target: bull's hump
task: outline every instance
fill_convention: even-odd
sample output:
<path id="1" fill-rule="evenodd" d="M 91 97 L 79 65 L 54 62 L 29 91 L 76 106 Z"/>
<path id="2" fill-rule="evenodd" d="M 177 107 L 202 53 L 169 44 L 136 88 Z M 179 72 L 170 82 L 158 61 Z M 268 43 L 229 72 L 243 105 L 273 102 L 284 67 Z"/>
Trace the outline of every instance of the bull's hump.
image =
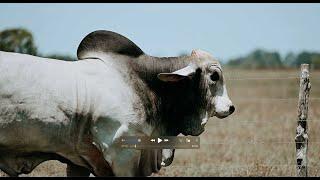
<path id="1" fill-rule="evenodd" d="M 99 30 L 90 33 L 82 40 L 78 47 L 77 52 L 78 59 L 92 58 L 92 57 L 86 57 L 87 54 L 93 54 L 97 52 L 109 53 L 113 53 L 133 57 L 137 57 L 144 54 L 144 53 L 137 45 L 127 38 L 117 33 L 110 31 L 103 30 Z M 94 57 L 93 58 L 97 58 L 98 57 Z"/>

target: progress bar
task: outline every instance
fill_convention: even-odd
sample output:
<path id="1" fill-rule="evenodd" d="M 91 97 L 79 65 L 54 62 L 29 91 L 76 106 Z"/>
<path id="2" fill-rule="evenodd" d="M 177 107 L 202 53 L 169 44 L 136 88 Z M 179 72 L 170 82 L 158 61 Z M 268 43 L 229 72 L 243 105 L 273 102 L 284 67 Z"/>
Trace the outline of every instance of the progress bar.
<path id="1" fill-rule="evenodd" d="M 199 149 L 200 147 L 200 137 L 194 136 L 165 136 L 157 137 L 135 136 L 121 136 L 123 137 L 119 138 L 117 142 L 115 142 L 117 146 L 122 147 L 120 148 L 141 149 Z"/>

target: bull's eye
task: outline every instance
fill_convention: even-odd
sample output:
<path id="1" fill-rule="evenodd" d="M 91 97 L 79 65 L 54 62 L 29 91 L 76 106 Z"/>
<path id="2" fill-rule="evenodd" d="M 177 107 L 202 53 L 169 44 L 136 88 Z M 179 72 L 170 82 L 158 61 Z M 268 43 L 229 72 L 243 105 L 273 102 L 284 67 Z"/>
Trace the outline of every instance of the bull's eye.
<path id="1" fill-rule="evenodd" d="M 219 72 L 214 72 L 210 75 L 210 79 L 213 81 L 218 81 L 220 77 L 218 73 Z"/>

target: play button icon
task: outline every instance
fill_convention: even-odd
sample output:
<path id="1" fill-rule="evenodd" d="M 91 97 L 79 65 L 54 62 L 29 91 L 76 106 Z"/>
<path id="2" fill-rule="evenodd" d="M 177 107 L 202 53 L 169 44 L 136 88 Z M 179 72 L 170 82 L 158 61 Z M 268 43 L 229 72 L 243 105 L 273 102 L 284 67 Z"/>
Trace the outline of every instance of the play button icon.
<path id="1" fill-rule="evenodd" d="M 158 138 L 158 143 L 162 142 L 162 139 Z"/>

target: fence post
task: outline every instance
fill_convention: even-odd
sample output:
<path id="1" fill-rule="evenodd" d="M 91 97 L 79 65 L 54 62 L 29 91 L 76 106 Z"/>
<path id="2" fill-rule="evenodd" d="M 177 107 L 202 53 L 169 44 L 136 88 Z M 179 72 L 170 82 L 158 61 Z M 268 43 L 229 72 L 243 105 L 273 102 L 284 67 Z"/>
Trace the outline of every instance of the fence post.
<path id="1" fill-rule="evenodd" d="M 307 162 L 308 164 L 307 158 L 308 136 L 307 126 L 308 108 L 308 103 L 309 93 L 311 86 L 310 82 L 309 81 L 309 64 L 301 64 L 300 86 L 299 94 L 298 109 L 298 117 L 297 124 L 295 141 L 296 143 L 296 149 L 297 171 L 297 175 L 301 177 L 306 177 L 307 175 Z"/>

